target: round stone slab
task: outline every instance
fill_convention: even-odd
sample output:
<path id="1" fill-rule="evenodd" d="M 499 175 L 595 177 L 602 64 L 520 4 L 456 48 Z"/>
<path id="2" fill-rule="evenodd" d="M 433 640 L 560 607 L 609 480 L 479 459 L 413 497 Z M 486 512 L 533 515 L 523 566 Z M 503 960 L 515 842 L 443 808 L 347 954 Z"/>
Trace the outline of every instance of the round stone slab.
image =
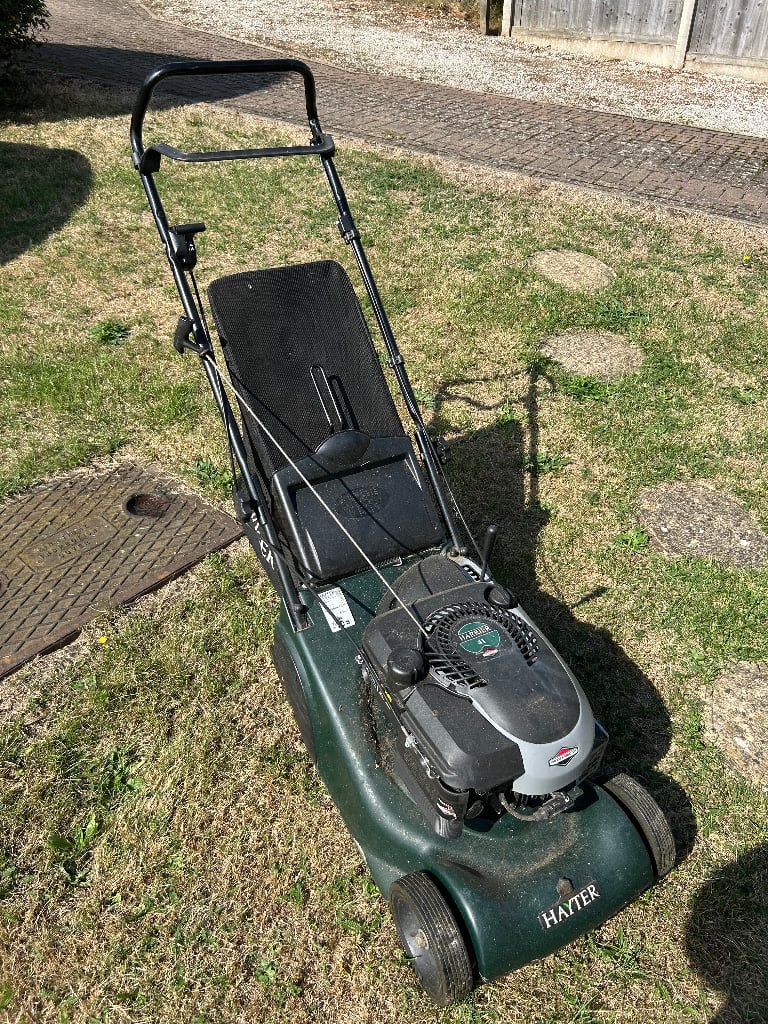
<path id="1" fill-rule="evenodd" d="M 640 521 L 646 528 L 654 545 L 668 556 L 684 556 L 712 559 L 741 568 L 760 568 L 768 563 L 768 537 L 736 499 L 704 485 L 695 483 L 674 483 L 641 490 L 638 499 Z"/>
<path id="2" fill-rule="evenodd" d="M 564 287 L 574 290 L 589 291 L 596 291 L 610 284 L 616 277 L 615 272 L 603 262 L 587 254 L 571 250 L 546 250 L 535 253 L 530 260 L 531 267 L 541 275 Z"/>
<path id="3" fill-rule="evenodd" d="M 590 376 L 606 381 L 615 381 L 625 374 L 633 372 L 642 365 L 644 354 L 640 348 L 626 341 L 623 336 L 609 332 L 572 331 L 546 338 L 541 346 L 543 353 L 560 364 L 571 373 L 583 376 Z"/>
<path id="4" fill-rule="evenodd" d="M 719 747 L 733 763 L 736 768 L 754 785 L 764 789 L 768 786 L 768 665 L 745 662 L 739 662 L 719 676 L 707 692 L 705 722 L 705 738 Z"/>

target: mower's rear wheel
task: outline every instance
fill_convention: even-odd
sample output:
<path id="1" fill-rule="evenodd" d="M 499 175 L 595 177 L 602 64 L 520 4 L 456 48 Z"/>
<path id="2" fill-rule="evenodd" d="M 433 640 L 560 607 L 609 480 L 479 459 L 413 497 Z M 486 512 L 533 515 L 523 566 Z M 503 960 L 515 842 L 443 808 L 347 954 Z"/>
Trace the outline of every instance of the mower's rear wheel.
<path id="1" fill-rule="evenodd" d="M 657 877 L 660 878 L 667 874 L 675 864 L 676 856 L 676 847 L 674 837 L 666 818 L 659 806 L 643 786 L 630 776 L 624 773 L 618 773 L 601 781 L 601 785 L 621 806 L 633 821 L 643 837 L 651 855 Z"/>
<path id="2" fill-rule="evenodd" d="M 283 644 L 279 639 L 275 639 L 272 649 L 273 661 L 282 685 L 290 704 L 303 741 L 313 764 L 317 764 L 316 748 L 313 728 L 306 699 L 299 674 L 293 659 Z"/>
<path id="3" fill-rule="evenodd" d="M 389 894 L 390 906 L 400 941 L 410 965 L 417 975 L 424 989 L 436 1004 L 443 1007 L 463 999 L 471 992 L 474 982 L 472 967 L 466 944 L 448 902 L 430 876 L 423 872 L 416 872 L 398 879 L 392 884 Z"/>

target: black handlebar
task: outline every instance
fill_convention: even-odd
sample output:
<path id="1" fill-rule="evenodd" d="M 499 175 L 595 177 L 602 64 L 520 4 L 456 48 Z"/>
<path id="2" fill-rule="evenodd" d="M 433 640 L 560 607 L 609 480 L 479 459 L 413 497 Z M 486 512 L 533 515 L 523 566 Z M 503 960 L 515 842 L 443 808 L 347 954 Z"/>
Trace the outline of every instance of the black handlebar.
<path id="1" fill-rule="evenodd" d="M 291 58 L 278 58 L 261 60 L 187 61 L 172 62 L 155 69 L 145 80 L 138 94 L 132 114 L 130 133 L 134 164 L 143 173 L 153 173 L 158 169 L 161 153 L 177 161 L 192 162 L 276 156 L 329 154 L 333 152 L 333 143 L 330 136 L 324 135 L 320 129 L 316 105 L 316 91 L 314 78 L 310 69 L 303 61 Z M 145 116 L 156 86 L 163 80 L 170 77 L 239 74 L 281 74 L 286 73 L 300 74 L 303 80 L 307 115 L 314 145 L 199 153 L 185 153 L 163 143 L 144 149 L 142 134 Z"/>

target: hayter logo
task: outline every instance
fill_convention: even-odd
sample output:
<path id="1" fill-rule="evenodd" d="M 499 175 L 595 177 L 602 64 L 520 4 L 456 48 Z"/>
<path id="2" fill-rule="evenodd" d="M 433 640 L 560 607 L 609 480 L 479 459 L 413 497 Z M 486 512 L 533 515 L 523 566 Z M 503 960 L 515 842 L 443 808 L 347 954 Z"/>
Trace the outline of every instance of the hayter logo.
<path id="1" fill-rule="evenodd" d="M 552 907 L 538 914 L 538 918 L 540 925 L 545 931 L 558 925 L 572 916 L 600 897 L 601 895 L 596 882 L 589 882 L 577 892 L 572 891 Z"/>
<path id="2" fill-rule="evenodd" d="M 500 637 L 498 630 L 492 628 L 488 623 L 478 622 L 469 622 L 460 627 L 456 632 L 462 649 L 468 653 L 481 655 L 483 657 L 491 657 L 498 652 Z"/>
<path id="3" fill-rule="evenodd" d="M 573 747 L 562 747 L 548 762 L 549 766 L 553 767 L 564 766 L 568 764 L 579 752 L 579 746 Z"/>

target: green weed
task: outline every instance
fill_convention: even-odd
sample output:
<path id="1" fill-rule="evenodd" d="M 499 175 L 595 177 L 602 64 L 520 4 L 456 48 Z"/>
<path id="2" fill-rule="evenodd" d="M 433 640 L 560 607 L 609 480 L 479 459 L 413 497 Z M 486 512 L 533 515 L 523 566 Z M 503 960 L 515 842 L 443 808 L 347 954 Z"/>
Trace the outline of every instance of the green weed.
<path id="1" fill-rule="evenodd" d="M 89 817 L 69 834 L 53 833 L 48 837 L 48 847 L 54 854 L 57 866 L 68 884 L 75 887 L 80 887 L 88 884 L 87 862 L 92 851 L 92 845 L 103 830 L 103 823 L 94 811 Z"/>
<path id="2" fill-rule="evenodd" d="M 137 765 L 134 752 L 130 751 L 113 750 L 103 765 L 96 766 L 92 773 L 94 789 L 100 804 L 106 807 L 110 806 L 125 793 L 134 793 L 140 790 L 143 784 L 140 779 L 136 777 L 134 770 Z"/>
<path id="3" fill-rule="evenodd" d="M 5 862 L 0 870 L 0 901 L 13 890 L 20 873 L 17 864 L 10 862 Z"/>
<path id="4" fill-rule="evenodd" d="M 649 546 L 650 540 L 649 534 L 641 527 L 635 526 L 617 535 L 614 539 L 614 543 L 631 551 L 640 551 L 645 549 Z"/>
<path id="5" fill-rule="evenodd" d="M 514 407 L 508 402 L 503 402 L 499 409 L 494 422 L 495 427 L 505 432 L 514 432 L 520 430 L 520 418 L 518 413 Z"/>
<path id="6" fill-rule="evenodd" d="M 90 337 L 99 344 L 115 346 L 121 345 L 130 334 L 130 327 L 122 322 L 112 319 L 107 319 L 95 325 L 90 330 Z"/>
<path id="7" fill-rule="evenodd" d="M 525 463 L 526 470 L 534 476 L 539 476 L 547 474 L 556 474 L 571 464 L 571 459 L 562 454 L 545 450 L 540 450 L 533 455 L 526 458 Z"/>
<path id="8" fill-rule="evenodd" d="M 558 387 L 562 392 L 581 401 L 586 400 L 601 402 L 607 402 L 615 392 L 615 385 L 608 384 L 594 377 L 577 375 L 563 377 Z"/>
<path id="9" fill-rule="evenodd" d="M 233 484 L 232 477 L 230 470 L 208 458 L 196 457 L 188 473 L 209 491 L 218 497 L 225 498 L 231 497 Z"/>
<path id="10" fill-rule="evenodd" d="M 700 701 L 692 701 L 687 703 L 681 721 L 681 738 L 688 748 L 699 749 L 703 746 L 704 725 L 703 720 L 703 708 Z"/>
<path id="11" fill-rule="evenodd" d="M 741 404 L 746 405 L 754 405 L 761 401 L 764 396 L 761 389 L 754 387 L 746 387 L 732 386 L 725 390 L 727 394 Z"/>
<path id="12" fill-rule="evenodd" d="M 628 935 L 621 925 L 616 929 L 616 935 L 613 941 L 599 941 L 592 935 L 587 937 L 587 945 L 592 955 L 598 959 L 607 961 L 610 965 L 610 969 L 626 984 L 636 981 L 645 981 L 649 977 L 648 968 L 644 963 L 644 957 L 642 948 L 636 937 Z"/>
<path id="13" fill-rule="evenodd" d="M 422 410 L 429 411 L 434 411 L 437 404 L 437 395 L 430 391 L 419 387 L 414 387 L 414 395 Z"/>
<path id="14" fill-rule="evenodd" d="M 254 971 L 255 979 L 263 988 L 267 990 L 273 1002 L 278 1008 L 282 1008 L 289 999 L 299 997 L 302 992 L 301 986 L 287 981 L 282 978 L 279 962 L 280 958 L 280 950 L 272 946 L 255 966 Z"/>

